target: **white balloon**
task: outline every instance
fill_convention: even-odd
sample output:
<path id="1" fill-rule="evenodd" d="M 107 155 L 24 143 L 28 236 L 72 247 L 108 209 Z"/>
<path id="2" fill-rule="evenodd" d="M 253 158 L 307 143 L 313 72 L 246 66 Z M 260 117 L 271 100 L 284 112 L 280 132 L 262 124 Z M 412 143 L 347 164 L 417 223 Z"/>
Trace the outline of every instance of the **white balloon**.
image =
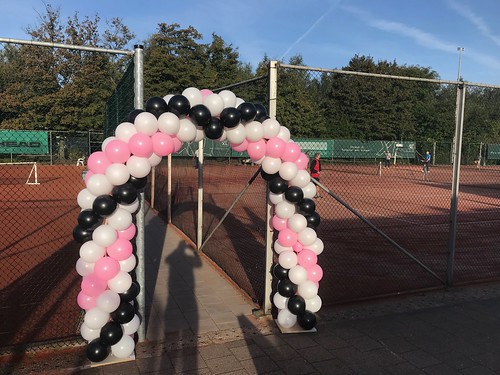
<path id="1" fill-rule="evenodd" d="M 298 233 L 302 231 L 306 228 L 307 228 L 307 219 L 301 214 L 295 213 L 295 214 L 291 216 L 288 220 L 288 226 L 293 232 Z"/>
<path id="2" fill-rule="evenodd" d="M 303 194 L 304 192 L 304 198 L 306 198 L 313 199 L 316 194 L 317 190 L 316 186 L 313 182 L 309 182 L 306 186 L 302 188 Z"/>
<path id="3" fill-rule="evenodd" d="M 290 269 L 288 273 L 288 277 L 294 284 L 298 285 L 306 281 L 307 279 L 307 271 L 304 267 L 297 264 L 291 268 Z"/>
<path id="4" fill-rule="evenodd" d="M 214 141 L 221 142 L 227 139 L 227 134 L 225 128 L 223 130 L 222 136 L 219 138 Z"/>
<path id="5" fill-rule="evenodd" d="M 130 272 L 134 270 L 137 264 L 137 260 L 135 255 L 133 253 L 132 255 L 127 258 L 127 259 L 119 261 L 120 266 L 120 270 L 124 272 Z"/>
<path id="6" fill-rule="evenodd" d="M 128 122 L 124 122 L 124 123 L 119 124 L 115 130 L 115 135 L 118 139 L 123 141 L 127 143 L 132 136 L 137 133 L 137 130 L 133 123 Z"/>
<path id="7" fill-rule="evenodd" d="M 279 172 L 280 177 L 287 181 L 289 181 L 296 177 L 298 172 L 298 168 L 296 164 L 292 162 L 283 162 L 280 167 Z"/>
<path id="8" fill-rule="evenodd" d="M 124 184 L 129 180 L 130 176 L 129 170 L 128 170 L 127 166 L 121 163 L 113 163 L 107 167 L 105 175 L 108 180 L 112 185 L 117 186 Z"/>
<path id="9" fill-rule="evenodd" d="M 196 126 L 189 119 L 185 118 L 184 118 L 180 120 L 179 132 L 178 130 L 177 134 L 177 138 L 183 142 L 190 142 L 194 141 L 197 135 Z"/>
<path id="10" fill-rule="evenodd" d="M 119 306 L 121 301 L 119 294 L 111 290 L 106 290 L 97 297 L 96 302 L 97 307 L 105 312 L 110 313 L 116 310 Z"/>
<path id="11" fill-rule="evenodd" d="M 110 194 L 113 188 L 112 183 L 107 179 L 106 175 L 102 174 L 93 174 L 87 181 L 87 188 L 90 193 L 96 196 Z"/>
<path id="12" fill-rule="evenodd" d="M 83 209 L 92 209 L 93 207 L 93 203 L 96 197 L 95 195 L 90 192 L 87 188 L 84 188 L 78 193 L 77 198 L 77 202 L 79 206 Z"/>
<path id="13" fill-rule="evenodd" d="M 182 93 L 188 100 L 190 102 L 190 106 L 192 107 L 199 104 L 202 104 L 203 99 L 200 90 L 194 87 L 190 87 L 185 89 Z"/>
<path id="14" fill-rule="evenodd" d="M 130 357 L 133 353 L 134 352 L 135 344 L 134 340 L 131 336 L 127 335 L 123 335 L 119 342 L 111 346 L 111 351 L 114 356 L 118 358 L 122 359 Z"/>
<path id="15" fill-rule="evenodd" d="M 117 293 L 123 293 L 127 291 L 130 287 L 132 284 L 132 279 L 129 273 L 121 271 L 116 275 L 116 276 L 109 280 L 107 284 L 110 290 L 114 291 Z"/>
<path id="16" fill-rule="evenodd" d="M 269 139 L 278 135 L 280 130 L 280 125 L 279 123 L 276 119 L 271 118 L 264 120 L 262 124 L 264 132 L 264 138 Z"/>
<path id="17" fill-rule="evenodd" d="M 167 104 L 168 104 L 170 100 L 174 95 L 175 94 L 168 94 L 163 97 L 163 98 Z"/>
<path id="18" fill-rule="evenodd" d="M 236 95 L 232 92 L 228 90 L 222 90 L 219 94 L 219 95 L 222 99 L 224 103 L 224 108 L 231 107 L 236 107 Z"/>
<path id="19" fill-rule="evenodd" d="M 292 313 L 286 308 L 279 311 L 277 316 L 277 320 L 280 325 L 285 328 L 290 328 L 294 326 L 296 324 L 297 320 L 297 316 Z"/>
<path id="20" fill-rule="evenodd" d="M 246 137 L 248 141 L 252 142 L 256 142 L 260 140 L 264 137 L 264 129 L 262 123 L 261 123 L 257 121 L 251 121 L 245 125 Z"/>
<path id="21" fill-rule="evenodd" d="M 84 318 L 84 322 L 87 327 L 91 329 L 95 329 L 96 330 L 101 328 L 108 322 L 110 318 L 110 314 L 104 311 L 97 307 L 88 310 L 85 314 Z"/>
<path id="22" fill-rule="evenodd" d="M 306 247 L 313 244 L 316 240 L 317 239 L 317 235 L 316 231 L 312 228 L 307 227 L 300 232 L 299 231 L 298 236 L 299 242 L 300 242 Z"/>
<path id="23" fill-rule="evenodd" d="M 155 166 L 159 165 L 162 160 L 162 157 L 154 153 L 148 158 L 149 164 L 150 162 L 151 167 L 155 167 Z"/>
<path id="24" fill-rule="evenodd" d="M 135 117 L 134 124 L 138 132 L 145 134 L 150 136 L 154 134 L 158 131 L 158 122 L 156 116 L 149 112 L 141 112 Z"/>
<path id="25" fill-rule="evenodd" d="M 103 247 L 108 247 L 116 241 L 117 237 L 117 231 L 111 226 L 106 224 L 102 224 L 95 229 L 92 234 L 92 238 L 95 243 Z"/>
<path id="26" fill-rule="evenodd" d="M 276 240 L 273 245 L 273 247 L 274 251 L 278 254 L 280 254 L 285 251 L 293 251 L 292 247 L 287 247 L 282 245 Z"/>
<path id="27" fill-rule="evenodd" d="M 297 174 L 290 180 L 290 184 L 294 186 L 296 186 L 302 188 L 306 187 L 311 181 L 310 175 L 307 170 L 298 170 Z"/>
<path id="28" fill-rule="evenodd" d="M 262 164 L 262 168 L 266 173 L 270 174 L 274 174 L 279 172 L 281 165 L 281 159 L 279 158 L 275 158 L 267 156 L 263 158 Z"/>
<path id="29" fill-rule="evenodd" d="M 89 342 L 99 337 L 100 337 L 100 329 L 92 329 L 88 327 L 85 323 L 82 323 L 80 327 L 80 333 L 83 339 L 84 339 Z"/>
<path id="30" fill-rule="evenodd" d="M 106 255 L 106 248 L 98 244 L 94 241 L 88 241 L 80 246 L 79 254 L 82 260 L 88 263 L 94 263 Z"/>
<path id="31" fill-rule="evenodd" d="M 198 142 L 204 139 L 205 138 L 205 134 L 203 128 L 201 127 L 196 126 L 196 135 L 194 140 L 192 141 L 194 142 Z"/>
<path id="32" fill-rule="evenodd" d="M 273 297 L 273 304 L 279 309 L 285 309 L 287 306 L 288 298 L 281 295 L 282 294 L 276 293 L 275 293 Z"/>
<path id="33" fill-rule="evenodd" d="M 295 204 L 292 203 L 285 200 L 283 201 L 278 203 L 275 207 L 275 213 L 279 218 L 284 219 L 288 219 L 292 217 L 296 212 L 296 208 Z"/>
<path id="34" fill-rule="evenodd" d="M 314 298 L 318 293 L 318 289 L 316 285 L 313 281 L 309 280 L 307 280 L 302 283 L 298 285 L 297 292 L 298 295 L 302 296 L 305 300 Z"/>
<path id="35" fill-rule="evenodd" d="M 133 203 L 129 204 L 124 204 L 120 203 L 119 202 L 118 207 L 123 209 L 133 214 L 133 213 L 137 212 L 137 211 L 139 207 L 139 201 L 137 198 Z"/>
<path id="36" fill-rule="evenodd" d="M 167 134 L 172 136 L 177 134 L 179 130 L 180 126 L 180 121 L 178 117 L 174 114 L 170 112 L 164 112 L 166 113 L 162 113 L 158 119 L 158 128 L 160 132 Z"/>
<path id="37" fill-rule="evenodd" d="M 245 102 L 242 98 L 237 97 L 236 100 L 235 108 L 236 108 L 241 104 Z"/>
<path id="38" fill-rule="evenodd" d="M 322 240 L 319 238 L 317 238 L 313 243 L 307 246 L 306 247 L 311 250 L 317 255 L 319 255 L 323 252 L 324 248 L 324 244 Z"/>
<path id="39" fill-rule="evenodd" d="M 78 274 L 83 277 L 92 273 L 94 269 L 95 263 L 88 262 L 84 260 L 84 259 L 80 257 L 77 261 L 76 263 L 76 267 L 75 267 Z M 92 241 L 87 241 L 90 242 Z"/>
<path id="40" fill-rule="evenodd" d="M 306 309 L 314 313 L 318 312 L 321 309 L 322 305 L 322 300 L 319 295 L 316 295 L 316 296 L 310 299 L 305 299 Z"/>
<path id="41" fill-rule="evenodd" d="M 284 251 L 279 254 L 278 261 L 279 265 L 286 269 L 290 269 L 295 266 L 297 265 L 298 259 L 297 254 L 293 251 Z"/>
<path id="42" fill-rule="evenodd" d="M 226 129 L 226 137 L 228 141 L 232 144 L 241 144 L 246 138 L 246 133 L 244 125 L 240 123 L 236 127 L 228 129 Z"/>
<path id="43" fill-rule="evenodd" d="M 219 116 L 222 111 L 224 107 L 224 103 L 223 98 L 218 95 L 220 94 L 213 93 L 211 94 L 210 94 L 203 100 L 203 104 L 210 110 L 212 118 L 213 117 L 215 117 Z"/>
<path id="44" fill-rule="evenodd" d="M 148 176 L 152 168 L 148 158 L 132 155 L 127 161 L 126 164 L 131 176 L 138 178 L 142 178 Z"/>
<path id="45" fill-rule="evenodd" d="M 140 325 L 140 319 L 138 315 L 134 315 L 134 316 L 130 322 L 121 325 L 123 332 L 124 335 L 131 335 L 135 333 L 138 329 Z"/>
<path id="46" fill-rule="evenodd" d="M 284 200 L 284 193 L 278 194 L 274 194 L 276 193 L 269 192 L 269 200 L 275 205 Z"/>
<path id="47" fill-rule="evenodd" d="M 122 208 L 117 208 L 112 214 L 107 217 L 107 224 L 109 225 L 118 231 L 127 229 L 132 223 L 133 217 L 132 219 L 132 214 L 128 211 Z"/>
<path id="48" fill-rule="evenodd" d="M 109 136 L 111 137 L 107 137 L 102 143 L 101 148 L 102 151 L 105 151 L 106 145 L 113 140 L 115 140 L 118 138 L 114 136 Z"/>
<path id="49" fill-rule="evenodd" d="M 286 142 L 288 142 L 290 139 L 290 131 L 284 126 L 280 126 L 279 132 L 278 132 L 277 136 Z"/>

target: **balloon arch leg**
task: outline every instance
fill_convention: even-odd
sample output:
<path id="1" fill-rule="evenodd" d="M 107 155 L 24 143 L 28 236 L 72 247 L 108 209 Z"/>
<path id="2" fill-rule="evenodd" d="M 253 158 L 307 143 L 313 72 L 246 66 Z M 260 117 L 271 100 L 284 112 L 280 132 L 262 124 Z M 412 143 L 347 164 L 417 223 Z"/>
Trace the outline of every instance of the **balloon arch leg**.
<path id="1" fill-rule="evenodd" d="M 82 280 L 77 302 L 85 312 L 80 334 L 87 342 L 86 351 L 88 359 L 93 362 L 102 362 L 111 355 L 119 359 L 128 358 L 134 354 L 136 333 L 141 323 L 135 307 L 135 300 L 141 289 L 132 276 L 137 263 L 134 251 L 136 234 L 135 215 L 139 208 L 138 193 L 144 188 L 152 167 L 158 165 L 163 157 L 179 151 L 184 142 L 197 142 L 205 138 L 221 141 L 227 139 L 235 151 L 246 151 L 254 163 L 261 165 L 261 174 L 268 184 L 270 201 L 273 205 L 272 227 L 279 233 L 273 245 L 276 261 L 271 272 L 278 280 L 277 291 L 271 299 L 278 310 L 277 321 L 283 329 L 298 326 L 307 331 L 316 326 L 316 313 L 321 307 L 321 299 L 318 295 L 319 282 L 323 272 L 316 259 L 323 250 L 323 242 L 317 237 L 316 228 L 320 222 L 313 199 L 317 191 L 308 172 L 309 157 L 302 152 L 300 146 L 291 139 L 289 130 L 268 116 L 263 105 L 246 102 L 227 89 L 217 94 L 208 90 L 189 87 L 180 94 L 148 98 L 144 110 L 136 109 L 130 113 L 127 121 L 118 125 L 114 135 L 104 140 L 101 150 L 90 154 L 87 163 L 88 171 L 85 176 L 85 188 L 78 193 L 77 202 L 81 209 L 73 236 L 81 245 L 76 269 Z"/>

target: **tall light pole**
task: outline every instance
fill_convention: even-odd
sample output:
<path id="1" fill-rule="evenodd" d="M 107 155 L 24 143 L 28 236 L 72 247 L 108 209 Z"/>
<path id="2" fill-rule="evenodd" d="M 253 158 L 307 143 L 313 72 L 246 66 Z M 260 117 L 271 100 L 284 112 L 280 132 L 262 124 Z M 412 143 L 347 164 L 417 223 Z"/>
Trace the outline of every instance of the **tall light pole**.
<path id="1" fill-rule="evenodd" d="M 464 48 L 462 47 L 457 47 L 457 51 L 459 52 L 458 66 L 458 70 L 457 81 L 460 81 L 460 75 L 461 63 L 461 59 L 462 53 L 464 50 Z"/>

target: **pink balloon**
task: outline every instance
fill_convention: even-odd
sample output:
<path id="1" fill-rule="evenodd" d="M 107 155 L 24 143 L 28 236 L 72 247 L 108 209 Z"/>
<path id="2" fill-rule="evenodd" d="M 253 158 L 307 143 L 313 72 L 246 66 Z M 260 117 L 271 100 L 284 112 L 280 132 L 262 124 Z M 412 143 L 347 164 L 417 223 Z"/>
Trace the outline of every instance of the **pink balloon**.
<path id="1" fill-rule="evenodd" d="M 323 275 L 323 271 L 321 267 L 317 264 L 315 264 L 311 266 L 307 268 L 306 267 L 307 274 L 307 278 L 312 281 L 316 283 L 320 281 L 322 279 Z"/>
<path id="2" fill-rule="evenodd" d="M 298 253 L 298 264 L 302 266 L 307 269 L 317 263 L 317 255 L 311 250 L 306 248 L 302 250 L 302 251 Z"/>
<path id="3" fill-rule="evenodd" d="M 298 234 L 294 232 L 290 229 L 288 228 L 284 228 L 286 229 L 281 230 L 278 235 L 278 242 L 283 246 L 292 246 L 296 243 L 298 238 Z"/>
<path id="4" fill-rule="evenodd" d="M 174 145 L 173 153 L 175 153 L 179 151 L 182 147 L 183 144 L 181 140 L 180 140 L 176 137 L 172 137 L 172 138 Z"/>
<path id="5" fill-rule="evenodd" d="M 172 153 L 174 149 L 174 143 L 172 137 L 166 134 L 160 132 L 156 132 L 151 138 L 152 142 L 153 152 L 157 155 L 162 156 L 166 156 Z"/>
<path id="6" fill-rule="evenodd" d="M 94 269 L 94 273 L 100 278 L 107 281 L 111 279 L 117 275 L 120 270 L 120 265 L 118 261 L 108 256 L 104 256 L 95 263 Z"/>
<path id="7" fill-rule="evenodd" d="M 107 282 L 99 277 L 94 273 L 90 274 L 82 278 L 81 287 L 82 292 L 87 295 L 92 297 L 96 297 L 100 295 L 107 287 Z"/>
<path id="8" fill-rule="evenodd" d="M 130 156 L 130 151 L 129 147 L 127 143 L 118 139 L 116 139 L 111 141 L 106 145 L 105 149 L 105 153 L 112 164 L 113 163 L 125 163 Z"/>
<path id="9" fill-rule="evenodd" d="M 124 260 L 128 258 L 132 254 L 133 248 L 132 250 L 132 245 L 130 241 L 123 238 L 117 238 L 114 243 L 107 247 L 106 250 L 107 254 L 112 258 L 118 261 Z"/>
<path id="10" fill-rule="evenodd" d="M 282 161 L 287 162 L 293 162 L 297 160 L 301 152 L 301 150 L 300 146 L 296 143 L 292 142 L 287 142 L 289 143 L 286 143 L 285 149 L 282 155 L 281 156 Z"/>
<path id="11" fill-rule="evenodd" d="M 264 157 L 266 154 L 266 142 L 262 139 L 256 142 L 248 142 L 247 152 L 251 159 L 255 161 L 260 159 Z"/>
<path id="12" fill-rule="evenodd" d="M 274 215 L 271 220 L 271 223 L 273 228 L 278 231 L 282 231 L 282 230 L 287 228 L 287 220 L 281 218 L 276 215 Z"/>
<path id="13" fill-rule="evenodd" d="M 87 166 L 89 170 L 95 173 L 101 174 L 105 174 L 107 168 L 111 163 L 104 152 L 102 151 L 96 151 L 90 155 L 87 161 Z"/>
<path id="14" fill-rule="evenodd" d="M 202 96 L 202 98 L 203 100 L 211 94 L 214 93 L 211 90 L 207 89 L 201 89 L 200 92 Z"/>
<path id="15" fill-rule="evenodd" d="M 146 134 L 142 133 L 135 133 L 129 140 L 129 148 L 132 154 L 136 156 L 141 157 L 149 158 L 153 153 L 153 144 L 150 136 Z"/>
<path id="16" fill-rule="evenodd" d="M 276 137 L 272 137 L 267 141 L 266 150 L 266 156 L 269 156 L 275 158 L 280 158 L 285 150 L 286 144 L 286 142 L 280 138 Z"/>
<path id="17" fill-rule="evenodd" d="M 84 178 L 85 183 L 87 184 L 89 178 L 93 175 L 95 174 L 91 171 L 87 171 Z"/>
<path id="18" fill-rule="evenodd" d="M 242 152 L 246 151 L 249 143 L 246 139 L 241 143 L 239 144 L 231 144 L 231 146 L 233 149 L 233 150 L 238 152 Z"/>
<path id="19" fill-rule="evenodd" d="M 307 169 L 307 168 L 309 164 L 309 158 L 305 153 L 301 152 L 298 158 L 294 163 L 296 164 L 298 169 L 301 170 Z"/>
<path id="20" fill-rule="evenodd" d="M 89 296 L 84 293 L 80 291 L 77 297 L 77 302 L 78 306 L 85 310 L 88 310 L 96 306 L 96 297 L 94 296 Z"/>
<path id="21" fill-rule="evenodd" d="M 129 227 L 123 230 L 117 232 L 118 234 L 118 238 L 120 238 L 128 241 L 132 240 L 135 236 L 137 231 L 136 225 L 132 223 Z"/>
<path id="22" fill-rule="evenodd" d="M 300 253 L 303 249 L 303 246 L 301 242 L 299 241 L 297 241 L 293 246 L 292 244 L 292 248 L 296 253 Z"/>

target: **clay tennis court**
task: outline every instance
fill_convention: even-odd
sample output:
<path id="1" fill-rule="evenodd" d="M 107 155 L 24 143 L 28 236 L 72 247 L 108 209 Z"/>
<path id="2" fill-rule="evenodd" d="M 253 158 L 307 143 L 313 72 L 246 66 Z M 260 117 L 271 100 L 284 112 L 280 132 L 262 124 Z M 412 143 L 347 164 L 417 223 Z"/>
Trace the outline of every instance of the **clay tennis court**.
<path id="1" fill-rule="evenodd" d="M 72 233 L 80 209 L 76 201 L 77 194 L 84 186 L 81 175 L 84 167 L 38 165 L 39 185 L 25 185 L 26 167 L 1 166 L 0 214 L 4 230 L 0 241 L 0 304 L 0 347 L 24 343 L 42 342 L 78 337 L 77 328 L 81 313 L 76 301 L 81 279 L 75 270 L 80 245 L 73 240 Z M 375 165 L 334 165 L 326 165 L 321 182 L 330 188 L 332 192 L 434 271 L 440 278 L 445 279 L 448 251 L 451 167 L 432 167 L 429 182 L 423 182 L 419 166 L 398 166 L 385 171 L 379 176 Z M 324 193 L 317 202 L 317 210 L 322 220 L 317 233 L 326 246 L 318 261 L 324 271 L 319 293 L 326 305 L 425 288 L 443 286 L 438 280 L 393 246 L 333 198 Z M 458 284 L 498 278 L 500 270 L 500 168 L 488 167 L 478 170 L 471 166 L 464 166 L 461 171 L 455 267 L 455 279 Z M 265 275 L 263 237 L 265 226 L 265 183 L 260 175 L 228 217 L 227 224 L 220 228 L 204 251 L 254 299 L 261 302 Z M 213 228 L 258 167 L 207 161 L 204 182 L 207 209 L 204 215 L 205 235 Z M 175 223 L 189 235 L 195 229 L 197 184 L 197 173 L 190 161 L 183 163 L 174 160 L 172 175 L 174 186 L 172 209 Z M 156 178 L 155 207 L 161 214 L 166 203 L 164 169 L 158 167 Z"/>

